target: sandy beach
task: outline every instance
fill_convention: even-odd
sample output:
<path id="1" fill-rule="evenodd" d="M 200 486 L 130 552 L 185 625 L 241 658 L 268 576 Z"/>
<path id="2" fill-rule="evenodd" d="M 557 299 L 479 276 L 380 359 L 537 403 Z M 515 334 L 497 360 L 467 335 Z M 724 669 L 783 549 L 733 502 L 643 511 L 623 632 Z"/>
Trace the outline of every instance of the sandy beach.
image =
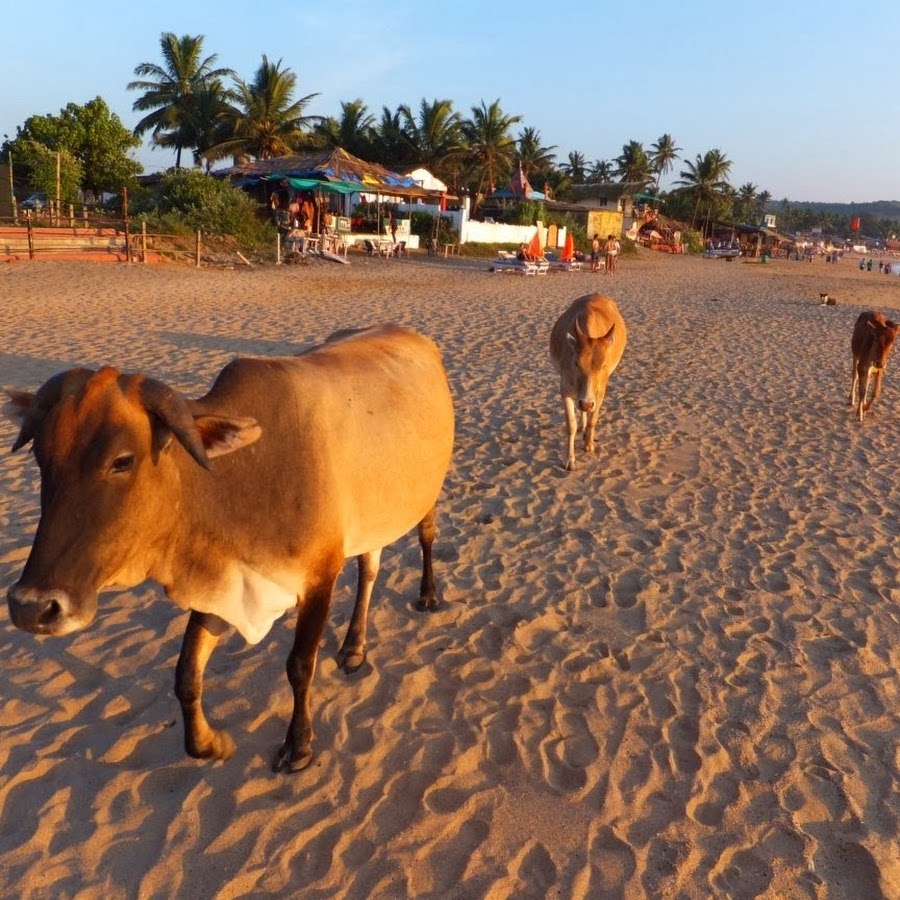
<path id="1" fill-rule="evenodd" d="M 443 351 L 456 406 L 457 430 L 453 463 L 440 502 L 436 568 L 443 604 L 434 614 L 416 612 L 420 556 L 414 532 L 386 550 L 370 617 L 368 662 L 350 677 L 334 661 L 352 608 L 355 566 L 346 565 L 326 629 L 313 688 L 314 763 L 296 776 L 269 771 L 292 707 L 284 666 L 294 622 L 286 615 L 256 647 L 230 632 L 208 666 L 204 705 L 212 721 L 228 728 L 238 747 L 227 763 L 200 763 L 185 757 L 173 674 L 187 617 L 151 585 L 104 596 L 92 627 L 68 638 L 39 638 L 14 629 L 4 608 L 0 633 L 4 701 L 0 709 L 0 896 L 28 898 L 573 898 L 900 898 L 900 456 L 900 360 L 887 369 L 884 392 L 861 427 L 849 410 L 850 334 L 859 311 L 900 309 L 900 278 L 859 271 L 856 261 L 755 263 L 643 254 L 622 259 L 616 277 L 566 272 L 536 279 L 488 273 L 486 262 L 351 257 L 352 263 L 230 269 L 53 262 L 0 264 L 0 385 L 34 390 L 51 374 L 78 365 L 146 372 L 195 397 L 233 356 L 293 354 L 343 327 L 395 320 L 432 336 Z M 563 415 L 547 347 L 552 322 L 573 299 L 594 289 L 615 298 L 628 325 L 629 343 L 613 377 L 597 430 L 597 452 L 566 473 Z M 20 575 L 38 519 L 39 475 L 30 452 L 8 453 L 18 429 L 4 418 L 0 441 L 0 573 L 4 592 Z"/>

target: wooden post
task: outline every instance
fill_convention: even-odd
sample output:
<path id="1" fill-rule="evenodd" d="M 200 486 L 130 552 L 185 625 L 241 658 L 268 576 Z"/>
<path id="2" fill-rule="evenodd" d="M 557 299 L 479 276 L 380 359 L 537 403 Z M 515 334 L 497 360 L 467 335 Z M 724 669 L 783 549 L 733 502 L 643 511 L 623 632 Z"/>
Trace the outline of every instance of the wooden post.
<path id="1" fill-rule="evenodd" d="M 129 265 L 131 262 L 131 253 L 130 236 L 128 220 L 128 194 L 127 187 L 123 187 L 123 225 L 125 236 L 125 243 L 126 259 Z"/>
<path id="2" fill-rule="evenodd" d="M 147 232 L 146 221 L 142 219 L 142 261 L 145 265 L 148 261 L 147 256 Z"/>
<path id="3" fill-rule="evenodd" d="M 29 255 L 29 259 L 33 260 L 35 255 L 34 246 L 34 240 L 31 216 L 26 216 L 27 235 Z"/>
<path id="4" fill-rule="evenodd" d="M 18 211 L 14 189 L 13 166 L 13 158 L 11 150 L 8 155 L 9 161 L 9 183 L 10 201 L 13 213 L 14 223 L 18 225 Z"/>
<path id="5" fill-rule="evenodd" d="M 201 233 L 198 229 L 196 237 L 196 267 L 201 267 Z"/>

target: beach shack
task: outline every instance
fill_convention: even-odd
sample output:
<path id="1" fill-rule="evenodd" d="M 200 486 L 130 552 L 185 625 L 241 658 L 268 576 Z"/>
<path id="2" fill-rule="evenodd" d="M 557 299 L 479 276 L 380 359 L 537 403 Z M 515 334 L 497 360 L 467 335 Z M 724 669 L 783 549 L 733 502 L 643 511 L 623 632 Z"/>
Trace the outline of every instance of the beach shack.
<path id="1" fill-rule="evenodd" d="M 384 198 L 385 214 L 388 208 L 387 198 L 401 197 L 410 202 L 415 199 L 440 200 L 440 193 L 422 187 L 415 179 L 353 156 L 340 148 L 237 164 L 218 174 L 228 177 L 233 185 L 246 191 L 271 209 L 277 223 L 289 226 L 301 216 L 312 235 L 335 234 L 345 246 L 366 241 L 391 242 L 400 237 L 410 250 L 418 247 L 418 236 L 410 233 L 408 219 L 397 223 L 397 230 L 392 234 L 389 224 L 390 218 L 378 209 L 371 225 L 362 230 L 355 228 L 352 214 L 361 197 L 374 195 L 379 208 Z"/>

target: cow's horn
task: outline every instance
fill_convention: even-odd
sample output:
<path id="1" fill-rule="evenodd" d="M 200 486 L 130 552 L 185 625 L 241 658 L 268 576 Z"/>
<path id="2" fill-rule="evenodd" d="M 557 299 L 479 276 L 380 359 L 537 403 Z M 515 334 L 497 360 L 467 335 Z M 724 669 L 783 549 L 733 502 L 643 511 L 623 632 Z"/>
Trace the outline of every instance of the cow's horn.
<path id="1" fill-rule="evenodd" d="M 38 389 L 26 413 L 18 436 L 12 447 L 12 452 L 17 451 L 33 439 L 47 414 L 59 401 L 63 396 L 70 394 L 81 388 L 85 382 L 95 372 L 86 368 L 76 368 L 59 373 L 51 377 Z"/>
<path id="2" fill-rule="evenodd" d="M 159 418 L 172 432 L 196 462 L 206 469 L 210 469 L 210 463 L 192 415 L 184 399 L 166 384 L 150 378 L 144 378 L 140 386 L 140 395 L 145 408 Z"/>

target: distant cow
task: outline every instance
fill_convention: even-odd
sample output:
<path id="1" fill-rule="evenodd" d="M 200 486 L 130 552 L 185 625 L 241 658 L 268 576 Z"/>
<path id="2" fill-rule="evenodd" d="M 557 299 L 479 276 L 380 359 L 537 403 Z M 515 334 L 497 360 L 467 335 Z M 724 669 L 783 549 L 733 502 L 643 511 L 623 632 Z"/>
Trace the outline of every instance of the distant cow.
<path id="1" fill-rule="evenodd" d="M 627 337 L 625 324 L 614 301 L 607 297 L 593 294 L 581 297 L 574 301 L 553 326 L 550 339 L 550 355 L 560 375 L 560 391 L 565 411 L 568 443 L 566 469 L 571 470 L 575 467 L 575 440 L 578 426 L 576 404 L 580 412 L 585 451 L 592 452 L 594 448 L 594 431 L 600 409 L 605 396 L 609 377 L 618 365 L 624 351 Z"/>
<path id="2" fill-rule="evenodd" d="M 866 311 L 860 314 L 855 323 L 851 344 L 853 370 L 849 401 L 849 406 L 856 406 L 859 421 L 863 422 L 865 413 L 869 411 L 881 390 L 883 374 L 900 325 L 886 319 L 881 312 Z M 866 403 L 870 377 L 874 374 L 872 398 Z"/>
<path id="3" fill-rule="evenodd" d="M 348 672 L 364 662 L 367 610 L 382 548 L 418 524 L 423 557 L 419 608 L 436 606 L 431 550 L 435 532 L 435 504 L 451 459 L 455 415 L 439 349 L 428 338 L 395 325 L 338 333 L 318 347 L 295 358 L 237 359 L 226 365 L 205 397 L 190 402 L 161 382 L 142 375 L 125 375 L 112 368 L 70 370 L 50 379 L 34 394 L 10 390 L 6 411 L 22 426 L 13 450 L 31 442 L 41 474 L 41 518 L 21 579 L 7 593 L 12 623 L 35 634 L 62 635 L 87 626 L 95 614 L 99 590 L 131 587 L 151 578 L 190 615 L 176 671 L 176 694 L 183 710 L 186 752 L 196 758 L 228 759 L 235 747 L 230 735 L 208 724 L 201 705 L 203 671 L 220 635 L 232 624 L 250 644 L 260 641 L 283 611 L 297 607 L 296 636 L 286 665 L 295 705 L 286 737 L 272 768 L 303 769 L 311 760 L 310 686 L 333 588 L 347 557 L 358 557 L 359 579 L 356 604 L 339 657 Z"/>

